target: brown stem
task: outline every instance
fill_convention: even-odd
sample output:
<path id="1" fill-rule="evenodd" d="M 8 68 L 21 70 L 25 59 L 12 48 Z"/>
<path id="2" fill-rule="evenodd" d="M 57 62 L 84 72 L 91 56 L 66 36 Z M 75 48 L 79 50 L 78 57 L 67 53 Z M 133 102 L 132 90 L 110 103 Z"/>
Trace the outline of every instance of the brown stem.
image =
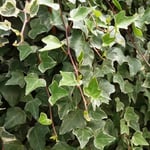
<path id="1" fill-rule="evenodd" d="M 137 46 L 135 42 L 134 38 L 129 31 L 128 29 L 127 32 L 127 33 L 129 37 L 131 42 L 134 46 L 137 54 L 144 60 L 146 64 L 150 67 L 150 63 L 148 61 L 140 51 Z"/>
<path id="2" fill-rule="evenodd" d="M 65 30 L 66 42 L 67 47 L 68 55 L 73 66 L 75 73 L 77 79 L 79 75 L 79 73 L 78 68 L 73 58 L 71 53 L 69 41 L 69 37 L 68 28 L 70 28 L 70 26 L 68 27 L 65 22 L 63 16 L 61 6 L 61 1 L 59 0 L 58 1 L 60 8 L 60 13 L 62 20 Z M 78 86 L 76 87 L 78 87 L 83 100 L 84 105 L 86 112 L 88 110 L 87 106 L 87 102 L 83 93 L 83 91 L 80 85 Z"/>
<path id="3" fill-rule="evenodd" d="M 53 119 L 52 108 L 50 104 L 49 105 L 49 109 L 50 115 L 49 113 L 50 117 L 51 121 L 52 119 L 52 125 L 53 131 L 55 136 L 58 137 L 55 127 Z M 48 96 L 49 99 L 50 95 L 47 85 L 45 88 L 46 88 L 46 92 Z"/>

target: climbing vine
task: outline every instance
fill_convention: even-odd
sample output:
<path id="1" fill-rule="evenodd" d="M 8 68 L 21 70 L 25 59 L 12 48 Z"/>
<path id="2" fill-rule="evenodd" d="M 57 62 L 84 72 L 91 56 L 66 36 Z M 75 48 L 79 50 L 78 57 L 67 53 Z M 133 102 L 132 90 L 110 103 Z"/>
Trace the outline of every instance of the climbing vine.
<path id="1" fill-rule="evenodd" d="M 22 150 L 61 150 L 110 150 L 114 149 L 119 150 L 148 150 L 150 145 L 150 64 L 149 60 L 150 52 L 150 0 L 71 0 L 2 0 L 0 3 L 0 148 L 3 150 L 9 150 L 13 149 Z"/>

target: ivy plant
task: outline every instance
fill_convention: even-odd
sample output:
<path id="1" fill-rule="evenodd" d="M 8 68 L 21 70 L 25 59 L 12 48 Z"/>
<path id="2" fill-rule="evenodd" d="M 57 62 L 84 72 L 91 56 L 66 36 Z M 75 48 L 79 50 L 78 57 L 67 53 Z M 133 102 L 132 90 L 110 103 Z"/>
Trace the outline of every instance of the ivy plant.
<path id="1" fill-rule="evenodd" d="M 150 146 L 150 41 L 150 0 L 56 0 L 1 0 L 0 3 L 0 149 L 5 150 L 78 150 L 148 150 Z"/>

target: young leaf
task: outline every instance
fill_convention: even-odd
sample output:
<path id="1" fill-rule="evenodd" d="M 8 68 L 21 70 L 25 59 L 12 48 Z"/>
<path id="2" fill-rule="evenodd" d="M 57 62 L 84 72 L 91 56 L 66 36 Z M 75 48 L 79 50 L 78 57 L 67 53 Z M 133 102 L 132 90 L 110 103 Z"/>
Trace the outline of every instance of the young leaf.
<path id="1" fill-rule="evenodd" d="M 142 134 L 143 133 L 138 131 L 136 132 L 135 132 L 131 140 L 134 145 L 138 146 L 139 145 L 143 145 L 148 146 L 149 144 L 145 139 Z"/>
<path id="2" fill-rule="evenodd" d="M 42 52 L 44 53 L 40 53 L 40 56 L 41 62 L 38 67 L 41 72 L 43 73 L 47 70 L 52 68 L 56 65 L 56 61 L 55 61 L 49 56 L 47 52 Z"/>
<path id="3" fill-rule="evenodd" d="M 78 83 L 73 72 L 64 72 L 60 71 L 62 78 L 59 83 L 59 86 L 77 86 L 78 84 Z"/>
<path id="4" fill-rule="evenodd" d="M 91 79 L 87 87 L 84 87 L 84 91 L 85 95 L 92 98 L 92 99 L 96 99 L 100 96 L 101 90 L 100 91 L 99 86 L 96 78 L 95 77 Z"/>
<path id="5" fill-rule="evenodd" d="M 115 37 L 111 37 L 109 33 L 107 33 L 102 37 L 103 45 L 104 46 L 110 46 L 111 47 L 115 42 Z"/>
<path id="6" fill-rule="evenodd" d="M 28 74 L 25 78 L 26 86 L 25 96 L 26 95 L 27 95 L 31 93 L 31 92 L 37 88 L 41 87 L 45 87 L 46 85 L 46 81 L 43 79 L 39 79 L 37 74 L 33 73 Z"/>
<path id="7" fill-rule="evenodd" d="M 73 133 L 77 138 L 80 144 L 81 149 L 83 149 L 86 145 L 91 137 L 92 137 L 92 133 L 91 129 L 87 128 L 82 128 L 84 129 L 75 129 L 73 132 Z"/>
<path id="8" fill-rule="evenodd" d="M 43 125 L 51 125 L 52 124 L 52 120 L 50 119 L 48 119 L 47 114 L 46 114 L 42 112 L 41 111 L 40 116 L 38 120 L 39 123 Z"/>
<path id="9" fill-rule="evenodd" d="M 79 7 L 70 11 L 70 20 L 77 21 L 84 20 L 87 16 L 92 10 L 91 8 L 87 7 Z"/>
<path id="10" fill-rule="evenodd" d="M 127 29 L 129 25 L 135 21 L 136 19 L 137 21 L 138 15 L 136 15 L 136 14 L 132 16 L 127 16 L 129 17 L 125 16 L 125 11 L 123 11 L 125 10 L 121 11 L 117 14 L 115 16 L 115 23 L 118 28 Z"/>
<path id="11" fill-rule="evenodd" d="M 135 26 L 135 24 L 132 24 L 132 28 L 134 33 L 136 37 L 141 38 L 143 37 L 143 34 L 141 29 Z"/>
<path id="12" fill-rule="evenodd" d="M 119 10 L 120 10 L 121 12 L 122 8 L 119 2 L 117 1 L 119 0 L 114 0 L 112 1 L 113 3 L 118 9 Z"/>
<path id="13" fill-rule="evenodd" d="M 19 56 L 21 61 L 22 61 L 26 58 L 32 53 L 35 53 L 37 49 L 37 47 L 33 46 L 31 46 L 27 43 L 22 43 L 22 44 L 17 47 L 17 48 L 19 51 Z"/>
<path id="14" fill-rule="evenodd" d="M 95 136 L 94 140 L 94 144 L 97 149 L 102 149 L 106 146 L 108 145 L 115 140 L 115 137 L 111 136 L 107 134 L 102 131 L 101 131 Z"/>
<path id="15" fill-rule="evenodd" d="M 50 86 L 49 85 L 49 90 L 51 94 L 50 98 L 49 99 L 50 104 L 53 105 L 61 98 L 67 96 L 68 94 L 68 92 L 63 88 L 58 86 L 58 83 L 54 80 Z"/>
<path id="16" fill-rule="evenodd" d="M 18 125 L 24 124 L 26 121 L 26 114 L 25 113 L 21 108 L 17 107 L 12 107 L 14 108 L 10 108 L 7 110 L 4 126 L 7 130 L 8 129 L 12 128 Z"/>
<path id="17" fill-rule="evenodd" d="M 9 17 L 13 17 L 11 16 L 17 17 L 17 16 L 19 12 L 19 10 L 16 6 L 16 1 L 14 0 L 6 0 L 4 4 L 0 7 L 0 13 L 2 16 Z"/>
<path id="18" fill-rule="evenodd" d="M 38 50 L 40 51 L 40 52 L 53 50 L 59 48 L 63 45 L 56 36 L 50 35 L 47 36 L 42 39 L 42 43 L 43 42 L 47 45 L 43 48 Z"/>
<path id="19" fill-rule="evenodd" d="M 85 127 L 86 123 L 85 119 L 83 117 L 83 112 L 81 110 L 78 110 L 70 112 L 67 116 L 64 117 L 66 118 L 64 118 L 60 128 L 60 134 L 64 134 L 71 131 L 72 129 L 83 128 Z"/>

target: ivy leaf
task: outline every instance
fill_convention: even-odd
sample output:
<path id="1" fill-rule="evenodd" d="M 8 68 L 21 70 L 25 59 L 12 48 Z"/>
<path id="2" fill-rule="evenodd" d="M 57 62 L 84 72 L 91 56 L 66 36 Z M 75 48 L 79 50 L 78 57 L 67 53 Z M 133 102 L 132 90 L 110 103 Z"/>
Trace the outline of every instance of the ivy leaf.
<path id="1" fill-rule="evenodd" d="M 119 0 L 114 0 L 112 1 L 113 3 L 117 8 L 117 9 L 121 11 L 122 9 L 122 8 L 119 2 L 117 1 Z"/>
<path id="2" fill-rule="evenodd" d="M 85 95 L 88 95 L 86 96 L 93 98 L 91 99 L 96 99 L 100 96 L 101 90 L 100 91 L 99 86 L 96 78 L 95 77 L 91 79 L 87 87 L 84 87 L 84 91 Z"/>
<path id="3" fill-rule="evenodd" d="M 129 135 L 129 129 L 128 125 L 127 125 L 125 120 L 123 119 L 121 119 L 120 122 L 120 131 L 121 129 L 120 133 L 123 134 L 125 134 Z"/>
<path id="4" fill-rule="evenodd" d="M 139 59 L 128 57 L 127 58 L 129 67 L 130 75 L 130 76 L 134 76 L 141 70 L 142 66 L 141 61 L 140 63 Z"/>
<path id="5" fill-rule="evenodd" d="M 11 22 L 7 21 L 9 20 L 5 20 L 2 22 L 0 22 L 0 30 L 9 31 L 11 28 Z"/>
<path id="6" fill-rule="evenodd" d="M 17 48 L 19 51 L 19 56 L 21 61 L 22 61 L 26 58 L 32 53 L 35 53 L 37 49 L 37 47 L 33 46 L 31 46 L 27 43 L 22 43 L 22 44 L 17 47 Z"/>
<path id="7" fill-rule="evenodd" d="M 55 61 L 49 56 L 47 52 L 42 52 L 44 53 L 40 53 L 39 58 L 40 56 L 41 62 L 38 67 L 41 72 L 43 73 L 47 70 L 52 68 L 56 65 L 56 61 Z"/>
<path id="8" fill-rule="evenodd" d="M 46 81 L 43 79 L 39 79 L 37 74 L 33 73 L 28 74 L 25 78 L 26 86 L 25 96 L 26 95 L 27 95 L 31 93 L 31 92 L 37 88 L 41 87 L 45 87 L 46 85 Z"/>
<path id="9" fill-rule="evenodd" d="M 17 9 L 16 5 L 16 1 L 14 0 L 6 0 L 4 4 L 0 7 L 0 13 L 2 16 L 9 17 L 13 17 L 11 16 L 17 17 L 18 13 L 19 13 L 19 9 Z"/>
<path id="10" fill-rule="evenodd" d="M 83 128 L 85 127 L 86 123 L 86 122 L 83 116 L 83 112 L 81 110 L 77 110 L 75 111 L 70 112 L 67 116 L 64 117 L 64 118 L 60 128 L 60 134 L 64 134 L 71 131 L 72 129 Z"/>
<path id="11" fill-rule="evenodd" d="M 102 131 L 101 131 L 95 136 L 94 140 L 94 144 L 97 149 L 102 149 L 106 146 L 108 145 L 115 140 L 115 137 L 108 135 L 110 134 L 105 133 Z"/>
<path id="12" fill-rule="evenodd" d="M 142 134 L 142 132 L 136 131 L 133 136 L 131 140 L 134 145 L 138 146 L 139 145 L 143 145 L 148 146 L 149 144 L 145 139 Z"/>
<path id="13" fill-rule="evenodd" d="M 84 20 L 87 16 L 92 10 L 92 9 L 88 7 L 85 7 L 81 6 L 83 7 L 79 7 L 70 11 L 70 20 L 77 21 Z"/>
<path id="14" fill-rule="evenodd" d="M 123 11 L 125 10 L 121 11 L 117 14 L 115 16 L 115 23 L 118 28 L 127 29 L 129 25 L 133 23 L 134 21 L 138 19 L 138 15 L 136 14 L 132 16 L 125 16 L 125 11 Z"/>
<path id="15" fill-rule="evenodd" d="M 84 128 L 82 129 L 75 129 L 73 132 L 73 133 L 77 138 L 80 144 L 81 149 L 83 149 L 85 147 L 89 140 L 92 136 L 92 132 L 90 128 Z"/>
<path id="16" fill-rule="evenodd" d="M 111 47 L 115 42 L 115 37 L 110 37 L 112 36 L 108 33 L 107 33 L 102 37 L 103 45 L 104 46 L 110 46 Z"/>
<path id="17" fill-rule="evenodd" d="M 46 135 L 49 131 L 47 126 L 37 125 L 33 126 L 35 127 L 30 128 L 30 130 L 28 132 L 27 138 L 30 145 L 33 150 L 43 150 L 45 147 L 46 142 L 45 137 Z"/>
<path id="18" fill-rule="evenodd" d="M 64 72 L 60 71 L 62 78 L 59 83 L 59 86 L 77 86 L 78 84 L 78 83 L 73 72 Z"/>
<path id="19" fill-rule="evenodd" d="M 50 119 L 48 119 L 47 114 L 46 114 L 42 112 L 41 111 L 40 116 L 38 120 L 39 123 L 43 125 L 51 125 L 52 124 L 52 120 Z"/>
<path id="20" fill-rule="evenodd" d="M 57 142 L 52 149 L 53 150 L 61 150 L 59 149 L 64 150 L 74 150 L 76 149 L 72 147 L 64 142 L 60 142 L 62 141 L 58 142 Z"/>
<path id="21" fill-rule="evenodd" d="M 19 71 L 12 71 L 11 74 L 11 78 L 7 81 L 5 85 L 18 85 L 22 88 L 23 88 L 25 84 L 24 77 L 23 73 L 22 72 L 18 70 Z"/>
<path id="22" fill-rule="evenodd" d="M 142 30 L 139 28 L 134 25 L 136 24 L 132 24 L 132 28 L 135 36 L 139 38 L 142 38 L 143 36 Z"/>
<path id="23" fill-rule="evenodd" d="M 132 107 L 127 107 L 125 111 L 124 118 L 128 124 L 128 126 L 129 126 L 134 129 L 137 130 L 139 130 L 139 123 L 138 125 L 139 116 L 134 112 L 134 108 Z"/>
<path id="24" fill-rule="evenodd" d="M 146 88 L 150 88 L 150 73 L 148 73 L 147 72 L 146 77 L 142 86 Z"/>
<path id="25" fill-rule="evenodd" d="M 21 108 L 17 107 L 12 107 L 14 108 L 10 108 L 7 110 L 4 126 L 7 130 L 8 129 L 12 128 L 18 125 L 24 124 L 26 121 L 26 114 L 25 113 Z"/>
<path id="26" fill-rule="evenodd" d="M 25 110 L 31 113 L 34 118 L 34 119 L 38 119 L 39 115 L 39 106 L 41 105 L 41 101 L 40 100 L 36 98 L 37 99 L 30 100 L 30 101 L 26 103 L 25 108 Z"/>
<path id="27" fill-rule="evenodd" d="M 55 3 L 54 3 L 50 0 L 39 0 L 39 4 L 42 5 L 43 5 L 53 8 L 55 10 L 59 10 L 59 4 Z"/>
<path id="28" fill-rule="evenodd" d="M 47 45 L 43 48 L 38 50 L 40 51 L 40 52 L 53 50 L 58 48 L 62 47 L 63 44 L 61 43 L 57 37 L 52 35 L 49 35 L 45 37 L 42 39 L 42 43 L 43 42 Z"/>
<path id="29" fill-rule="evenodd" d="M 31 18 L 35 16 L 35 14 L 36 16 L 39 9 L 39 5 L 38 0 L 31 0 L 29 3 L 27 0 L 25 8 L 26 12 L 30 15 Z"/>
<path id="30" fill-rule="evenodd" d="M 58 83 L 54 80 L 50 86 L 49 85 L 49 90 L 51 94 L 50 98 L 49 99 L 50 104 L 53 105 L 61 98 L 62 98 L 68 95 L 68 92 L 63 88 L 58 86 Z"/>

